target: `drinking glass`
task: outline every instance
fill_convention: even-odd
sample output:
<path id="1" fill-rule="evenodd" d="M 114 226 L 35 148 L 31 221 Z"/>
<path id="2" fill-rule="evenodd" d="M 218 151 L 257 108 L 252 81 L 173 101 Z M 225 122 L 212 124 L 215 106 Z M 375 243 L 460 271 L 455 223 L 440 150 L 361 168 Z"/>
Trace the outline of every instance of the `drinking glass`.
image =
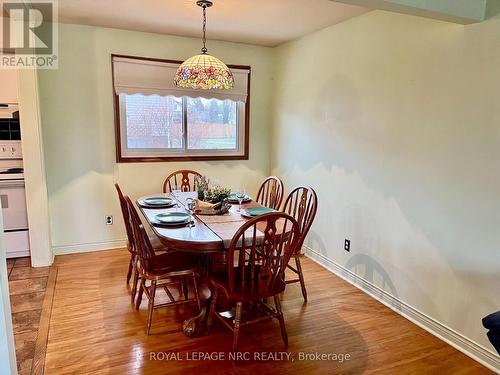
<path id="1" fill-rule="evenodd" d="M 239 205 L 238 212 L 241 212 L 241 206 L 246 195 L 245 193 L 245 189 L 238 189 L 235 195 L 238 201 Z"/>
<path id="2" fill-rule="evenodd" d="M 176 202 L 176 208 L 178 208 L 180 207 L 178 197 L 178 195 L 181 191 L 181 187 L 179 185 L 175 184 L 172 187 L 172 195 L 174 198 Z"/>
<path id="3" fill-rule="evenodd" d="M 193 216 L 196 206 L 196 201 L 191 198 L 187 198 L 186 203 L 186 207 L 189 214 L 189 220 L 188 227 L 194 227 L 194 223 L 193 220 L 194 220 Z"/>

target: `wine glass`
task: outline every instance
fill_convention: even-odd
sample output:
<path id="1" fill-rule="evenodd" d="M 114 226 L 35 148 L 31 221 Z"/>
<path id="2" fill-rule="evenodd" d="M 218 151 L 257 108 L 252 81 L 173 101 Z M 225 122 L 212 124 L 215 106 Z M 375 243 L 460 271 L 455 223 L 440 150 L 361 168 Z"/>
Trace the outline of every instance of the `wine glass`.
<path id="1" fill-rule="evenodd" d="M 246 197 L 245 190 L 246 189 L 238 189 L 235 194 L 236 197 L 238 201 L 239 205 L 238 212 L 241 212 L 241 206 L 245 197 Z"/>
<path id="2" fill-rule="evenodd" d="M 179 208 L 180 206 L 179 204 L 178 195 L 181 191 L 181 187 L 179 185 L 175 184 L 172 187 L 171 191 L 172 195 L 174 198 L 176 202 L 176 208 Z"/>
<path id="3" fill-rule="evenodd" d="M 195 226 L 193 220 L 193 216 L 196 206 L 196 202 L 195 200 L 191 198 L 187 198 L 186 201 L 186 207 L 189 214 L 189 220 L 188 227 L 191 228 Z"/>

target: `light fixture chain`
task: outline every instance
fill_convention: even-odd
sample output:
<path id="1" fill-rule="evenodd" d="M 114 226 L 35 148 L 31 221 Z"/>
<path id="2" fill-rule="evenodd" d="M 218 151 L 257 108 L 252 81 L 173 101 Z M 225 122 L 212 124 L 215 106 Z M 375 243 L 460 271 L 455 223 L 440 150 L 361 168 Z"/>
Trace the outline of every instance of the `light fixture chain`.
<path id="1" fill-rule="evenodd" d="M 203 40 L 203 47 L 201 50 L 204 55 L 207 51 L 206 44 L 206 6 L 203 6 Z"/>

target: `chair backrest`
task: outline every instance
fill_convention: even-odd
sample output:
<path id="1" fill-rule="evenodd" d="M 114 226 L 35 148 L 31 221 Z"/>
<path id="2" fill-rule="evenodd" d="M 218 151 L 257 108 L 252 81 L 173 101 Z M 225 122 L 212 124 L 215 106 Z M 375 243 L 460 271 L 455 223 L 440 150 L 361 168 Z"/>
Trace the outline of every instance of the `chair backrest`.
<path id="1" fill-rule="evenodd" d="M 300 251 L 304 241 L 311 227 L 317 212 L 317 195 L 313 188 L 308 186 L 298 186 L 292 190 L 286 199 L 282 211 L 290 215 L 296 219 L 299 225 L 301 234 L 299 244 L 297 251 Z"/>
<path id="2" fill-rule="evenodd" d="M 172 192 L 174 186 L 178 186 L 179 190 L 184 191 L 182 192 L 196 191 L 197 185 L 195 179 L 197 177 L 201 177 L 201 174 L 195 171 L 191 170 L 179 170 L 170 174 L 165 180 L 163 186 L 163 193 Z"/>
<path id="3" fill-rule="evenodd" d="M 130 218 L 130 222 L 132 230 L 135 249 L 139 258 L 142 269 L 149 274 L 152 269 L 156 268 L 156 256 L 153 248 L 135 207 L 129 197 L 125 196 Z"/>
<path id="4" fill-rule="evenodd" d="M 282 202 L 284 189 L 282 180 L 275 176 L 271 176 L 266 178 L 261 185 L 257 195 L 256 201 L 264 206 L 272 208 L 278 210 L 280 207 Z"/>
<path id="5" fill-rule="evenodd" d="M 264 295 L 271 291 L 277 280 L 284 280 L 284 272 L 290 258 L 295 251 L 300 235 L 299 227 L 297 221 L 289 215 L 282 212 L 272 212 L 252 219 L 243 224 L 233 237 L 228 250 L 228 268 L 229 286 L 231 290 L 248 291 Z"/>
<path id="6" fill-rule="evenodd" d="M 126 230 L 128 242 L 128 246 L 127 247 L 129 251 L 133 254 L 137 253 L 134 246 L 134 241 L 131 224 L 130 223 L 130 217 L 128 208 L 126 200 L 124 195 L 121 190 L 121 189 L 116 182 L 114 185 L 117 191 L 123 218 Z"/>

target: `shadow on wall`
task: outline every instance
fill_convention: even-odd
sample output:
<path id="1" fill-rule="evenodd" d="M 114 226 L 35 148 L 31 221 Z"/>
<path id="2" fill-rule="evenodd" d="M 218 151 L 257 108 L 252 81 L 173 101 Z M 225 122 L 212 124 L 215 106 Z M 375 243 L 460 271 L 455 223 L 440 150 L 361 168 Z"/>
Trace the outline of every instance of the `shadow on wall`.
<path id="1" fill-rule="evenodd" d="M 381 290 L 376 292 L 372 291 L 379 299 L 386 300 L 384 292 L 388 293 L 395 299 L 391 299 L 390 302 L 393 308 L 399 311 L 401 310 L 401 304 L 398 299 L 398 295 L 397 290 L 389 275 L 385 270 L 381 264 L 372 257 L 366 254 L 356 254 L 349 259 L 345 266 L 349 270 L 366 281 L 378 287 Z"/>
<path id="2" fill-rule="evenodd" d="M 334 78 L 317 93 L 317 101 L 322 107 L 308 113 L 294 113 L 293 106 L 285 119 L 307 123 L 307 127 L 293 126 L 294 137 L 286 136 L 287 148 L 297 155 L 304 155 L 299 158 L 280 157 L 281 174 L 291 175 L 298 166 L 306 172 L 320 163 L 327 172 L 337 169 L 353 174 L 358 174 L 372 191 L 381 193 L 385 198 L 394 200 L 415 232 L 421 232 L 440 253 L 453 268 L 463 267 L 481 269 L 486 257 L 480 257 L 466 249 L 480 248 L 498 259 L 500 253 L 494 252 L 493 244 L 500 242 L 499 232 L 493 229 L 493 223 L 498 222 L 500 180 L 495 173 L 484 173 L 499 152 L 494 149 L 494 141 L 497 137 L 495 128 L 487 126 L 479 133 L 475 122 L 459 111 L 444 116 L 453 118 L 441 119 L 419 113 L 420 119 L 417 124 L 387 117 L 381 120 L 361 118 L 360 114 L 367 110 L 361 100 L 356 104 L 345 104 L 345 100 L 335 102 L 334 98 L 347 96 L 350 101 L 359 97 L 353 84 Z M 459 131 L 452 132 L 442 121 L 454 123 Z M 352 110 L 335 109 L 342 104 Z M 442 103 L 427 103 L 429 107 L 438 106 Z M 483 154 L 490 154 L 490 159 L 484 159 Z M 371 106 L 380 106 L 376 99 Z M 463 92 L 462 88 L 456 87 L 454 91 Z M 436 108 L 428 108 L 428 112 L 434 112 Z M 493 267 L 493 262 L 485 262 Z"/>
<path id="3" fill-rule="evenodd" d="M 497 76 L 495 61 L 498 56 L 485 46 L 484 36 L 499 30 L 498 19 L 464 27 L 445 23 L 420 22 L 416 19 L 405 18 L 408 32 L 402 30 L 398 22 L 383 24 L 389 16 L 379 14 L 372 17 L 372 31 L 364 42 L 355 35 L 344 42 L 339 36 L 346 31 L 339 25 L 337 34 L 327 30 L 283 48 L 282 59 L 288 62 L 278 75 L 294 75 L 293 83 L 277 76 L 277 88 L 281 93 L 276 102 L 277 120 L 276 139 L 280 140 L 274 154 L 279 166 L 277 173 L 296 182 L 305 180 L 317 186 L 320 194 L 320 211 L 314 227 L 317 232 L 311 246 L 327 257 L 328 253 L 319 235 L 342 240 L 348 220 L 337 212 L 333 216 L 340 222 L 333 222 L 327 215 L 351 201 L 360 201 L 375 212 L 375 228 L 357 227 L 357 235 L 374 230 L 382 238 L 365 236 L 366 244 L 359 247 L 384 264 L 383 273 L 391 275 L 400 289 L 399 282 L 407 281 L 404 291 L 399 290 L 400 296 L 455 329 L 478 340 L 481 316 L 498 308 L 500 301 L 492 285 L 498 285 L 499 266 L 500 176 L 497 161 L 500 157 L 498 122 L 500 116 L 492 99 L 500 94 L 498 87 L 490 77 Z M 297 57 L 298 51 L 308 59 L 331 62 L 330 69 L 308 70 L 308 74 L 298 74 L 304 60 Z M 469 308 L 471 300 L 477 302 L 468 316 L 453 313 Z M 345 256 L 339 249 L 327 249 L 341 261 Z M 370 268 L 379 269 L 374 259 L 364 258 Z M 500 7 L 496 4 L 488 14 L 496 14 Z M 404 270 L 392 266 L 406 263 Z M 329 43 L 336 48 L 318 48 Z M 472 73 L 479 65 L 482 74 Z M 417 291 L 417 297 L 408 293 Z M 467 53 L 472 47 L 475 53 Z"/>
<path id="4" fill-rule="evenodd" d="M 391 296 L 395 298 L 390 300 L 392 307 L 399 311 L 401 310 L 401 304 L 397 301 L 398 297 L 398 292 L 388 273 L 381 264 L 372 257 L 366 254 L 362 254 L 363 249 L 357 248 L 355 250 L 357 254 L 349 258 L 345 266 L 344 267 L 355 275 L 361 278 L 382 290 L 376 296 L 384 300 L 388 300 L 384 296 L 385 292 L 391 295 Z M 306 241 L 308 248 L 313 249 L 328 259 L 328 253 L 324 242 L 319 234 L 315 231 L 311 229 Z M 345 277 L 351 280 L 354 279 L 352 275 L 344 271 L 342 271 Z"/>

